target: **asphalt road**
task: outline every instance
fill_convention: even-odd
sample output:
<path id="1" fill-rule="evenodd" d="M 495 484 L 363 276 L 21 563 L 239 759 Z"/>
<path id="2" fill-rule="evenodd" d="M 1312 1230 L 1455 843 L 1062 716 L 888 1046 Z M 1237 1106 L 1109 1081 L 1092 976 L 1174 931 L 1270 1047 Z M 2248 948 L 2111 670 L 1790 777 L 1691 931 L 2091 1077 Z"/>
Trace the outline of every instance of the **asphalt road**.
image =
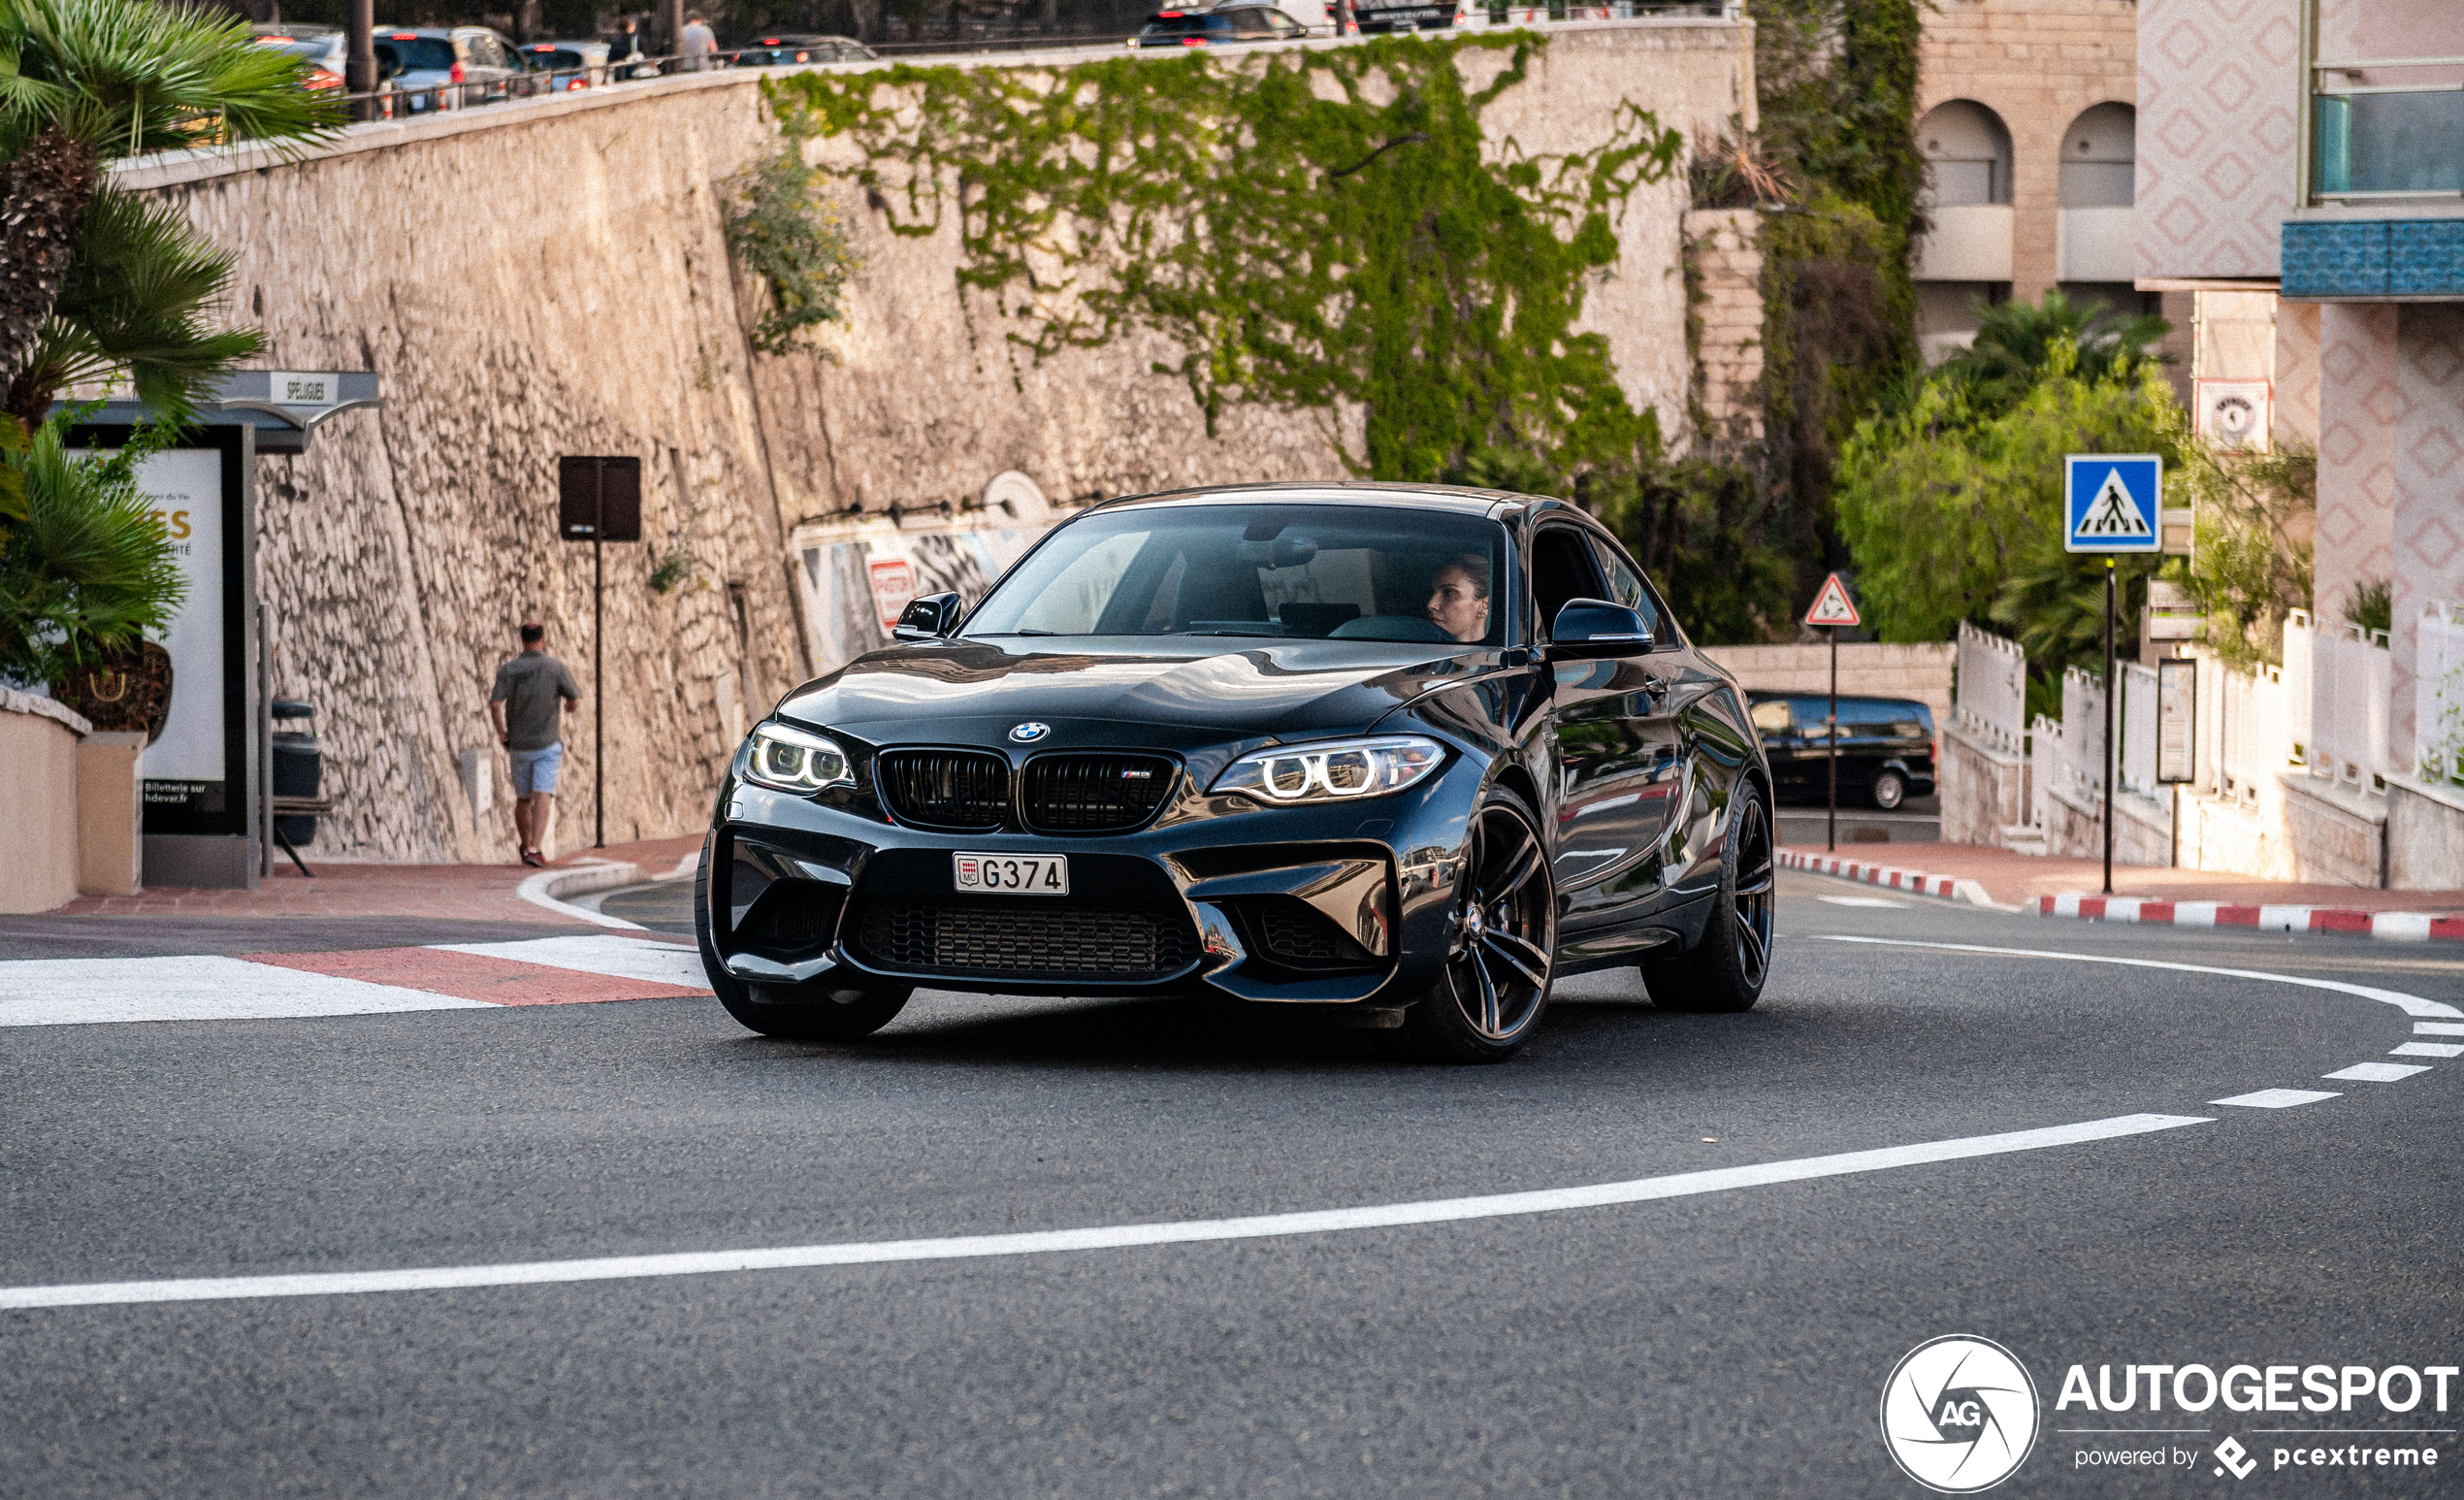
<path id="1" fill-rule="evenodd" d="M 2464 1364 L 2460 1060 L 2390 1084 L 2318 1080 L 2415 1039 L 2414 1019 L 2384 1000 L 2250 978 L 1913 946 L 1938 942 L 2265 970 L 2464 1004 L 2464 966 L 2419 947 L 2076 925 L 1878 896 L 1818 877 L 1784 876 L 1777 969 L 1762 1007 L 1742 1017 L 1664 1015 L 1622 974 L 1569 981 L 1536 1042 L 1511 1065 L 1459 1070 L 1380 1061 L 1359 1035 L 1161 1004 L 924 996 L 863 1046 L 785 1045 L 743 1033 L 711 1001 L 665 1000 L 296 1020 L 19 1027 L 0 1042 L 0 1287 L 468 1265 L 1150 1224 L 1616 1183 L 2161 1113 L 2208 1122 L 2109 1139 L 1605 1206 L 1216 1241 L 536 1285 L 0 1310 L 0 1496 L 1100 1496 L 1233 1495 L 1919 1496 L 1879 1437 L 1876 1406 L 1893 1364 L 1924 1339 L 1965 1332 L 2006 1345 L 2037 1383 L 2044 1433 L 2001 1494 L 2446 1492 L 2464 1447 L 2439 1432 L 2440 1471 L 2080 1470 L 2077 1453 L 2156 1439 L 2061 1433 L 2061 1426 L 2170 1426 L 2281 1446 L 2256 1425 L 2456 1428 L 2454 1411 L 2097 1419 L 2054 1404 L 2070 1364 Z M 2268 1087 L 2339 1095 L 2283 1111 L 2208 1103 Z M 674 889 L 609 900 L 652 917 Z M 0 923 L 0 958 L 39 955 Z"/>

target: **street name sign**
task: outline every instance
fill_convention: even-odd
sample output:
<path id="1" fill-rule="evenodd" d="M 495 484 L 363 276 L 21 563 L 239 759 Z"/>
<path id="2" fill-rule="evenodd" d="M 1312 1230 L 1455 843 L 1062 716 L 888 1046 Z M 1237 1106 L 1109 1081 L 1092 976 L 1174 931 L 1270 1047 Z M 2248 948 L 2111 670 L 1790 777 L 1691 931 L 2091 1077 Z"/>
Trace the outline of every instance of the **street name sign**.
<path id="1" fill-rule="evenodd" d="M 1834 571 L 1827 577 L 1805 620 L 1806 625 L 1820 627 L 1853 627 L 1861 624 L 1861 618 L 1839 574 Z"/>
<path id="2" fill-rule="evenodd" d="M 2159 553 L 2162 539 L 2162 461 L 2160 455 L 2073 455 L 2065 456 L 2065 550 L 2074 553 Z"/>

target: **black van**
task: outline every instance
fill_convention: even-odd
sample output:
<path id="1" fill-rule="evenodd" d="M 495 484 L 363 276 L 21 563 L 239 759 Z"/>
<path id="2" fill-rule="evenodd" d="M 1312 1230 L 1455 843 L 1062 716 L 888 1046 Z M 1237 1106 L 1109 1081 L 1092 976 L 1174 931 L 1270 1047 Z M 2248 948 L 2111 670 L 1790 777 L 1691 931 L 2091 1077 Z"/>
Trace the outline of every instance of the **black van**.
<path id="1" fill-rule="evenodd" d="M 1884 810 L 1896 809 L 1910 796 L 1929 796 L 1935 791 L 1935 734 L 1929 706 L 1915 701 L 1843 696 L 1837 700 L 1840 725 L 1838 786 L 1841 802 L 1865 801 Z M 1828 799 L 1828 696 L 1748 691 L 1751 715 L 1770 763 L 1779 802 L 1823 802 Z"/>

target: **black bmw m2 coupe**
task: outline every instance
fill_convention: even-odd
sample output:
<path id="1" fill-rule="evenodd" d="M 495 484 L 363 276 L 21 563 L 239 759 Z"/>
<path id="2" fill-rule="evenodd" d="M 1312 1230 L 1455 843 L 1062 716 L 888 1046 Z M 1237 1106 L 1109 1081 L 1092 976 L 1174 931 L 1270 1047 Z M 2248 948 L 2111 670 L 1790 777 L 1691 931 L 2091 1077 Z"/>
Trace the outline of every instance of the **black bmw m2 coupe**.
<path id="1" fill-rule="evenodd" d="M 779 1038 L 857 1038 L 890 1022 L 916 987 L 998 994 L 1186 995 L 1327 1008 L 1433 1060 L 1504 1060 L 1534 1033 L 1558 976 L 1637 965 L 1657 1005 L 1736 1012 L 1756 1003 L 1769 967 L 1774 899 L 1770 774 L 1735 681 L 1687 642 L 1653 587 L 1609 533 L 1569 503 L 1487 491 L 1377 484 L 1215 487 L 1107 502 L 1055 527 L 969 611 L 956 594 L 914 600 L 889 646 L 791 693 L 746 738 L 720 792 L 696 891 L 699 949 L 718 998 L 746 1027 Z"/>

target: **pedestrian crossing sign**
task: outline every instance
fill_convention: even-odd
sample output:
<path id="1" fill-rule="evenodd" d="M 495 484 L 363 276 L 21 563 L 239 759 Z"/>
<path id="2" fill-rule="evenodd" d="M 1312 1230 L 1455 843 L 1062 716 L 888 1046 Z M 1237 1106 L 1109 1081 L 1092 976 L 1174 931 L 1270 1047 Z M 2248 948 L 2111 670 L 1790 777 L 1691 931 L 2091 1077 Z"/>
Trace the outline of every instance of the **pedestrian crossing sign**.
<path id="1" fill-rule="evenodd" d="M 2162 461 L 2160 455 L 2073 455 L 2065 457 L 2065 550 L 2074 553 L 2158 553 L 2162 540 Z"/>

